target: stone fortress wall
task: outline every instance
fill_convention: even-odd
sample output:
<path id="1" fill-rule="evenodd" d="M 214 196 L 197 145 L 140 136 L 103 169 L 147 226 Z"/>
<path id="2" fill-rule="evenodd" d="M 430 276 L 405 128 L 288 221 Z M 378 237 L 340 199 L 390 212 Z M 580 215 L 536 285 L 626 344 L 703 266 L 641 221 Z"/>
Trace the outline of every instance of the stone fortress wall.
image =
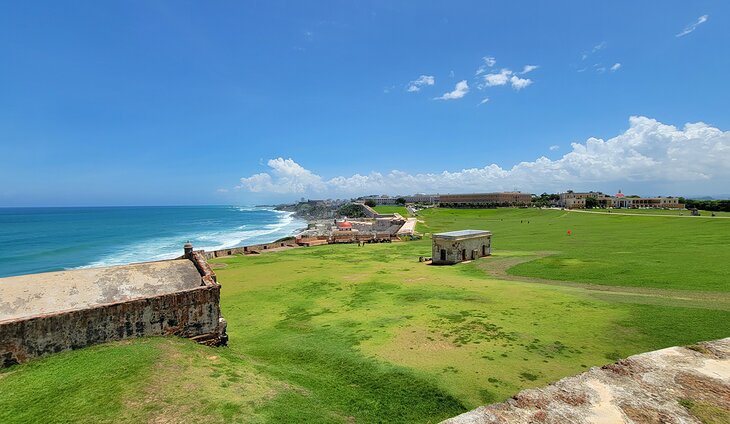
<path id="1" fill-rule="evenodd" d="M 194 252 L 187 244 L 184 258 L 191 260 L 193 267 L 187 274 L 175 271 L 190 266 L 179 260 L 153 262 L 106 268 L 38 274 L 0 279 L 0 286 L 7 298 L 9 293 L 18 293 L 14 301 L 15 308 L 0 302 L 0 367 L 5 367 L 50 354 L 106 342 L 136 337 L 173 335 L 190 338 L 207 345 L 223 345 L 227 344 L 226 323 L 220 312 L 220 287 L 202 252 Z M 22 288 L 35 281 L 43 288 L 58 287 L 58 292 L 25 296 Z M 187 280 L 183 289 L 179 289 L 181 282 L 173 280 L 184 275 Z M 107 303 L 99 303 L 97 293 L 106 293 Z M 94 293 L 87 304 L 80 302 L 86 293 Z M 158 279 L 159 287 L 150 288 L 149 279 Z M 127 289 L 127 294 L 118 292 L 120 287 Z M 64 287 L 70 287 L 70 291 L 64 293 Z M 154 294 L 144 295 L 152 290 Z"/>

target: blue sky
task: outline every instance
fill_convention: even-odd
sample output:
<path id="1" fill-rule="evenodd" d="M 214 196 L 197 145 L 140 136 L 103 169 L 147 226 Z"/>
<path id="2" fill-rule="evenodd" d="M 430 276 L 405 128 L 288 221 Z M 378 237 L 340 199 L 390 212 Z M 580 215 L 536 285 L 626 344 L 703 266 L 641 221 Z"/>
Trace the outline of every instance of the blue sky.
<path id="1" fill-rule="evenodd" d="M 602 2 L 366 2 L 188 2 L 138 1 L 116 2 L 38 2 L 8 2 L 0 15 L 0 179 L 0 206 L 67 205 L 248 204 L 308 197 L 335 197 L 386 192 L 447 192 L 516 189 L 535 192 L 575 189 L 619 190 L 645 194 L 727 194 L 730 190 L 730 89 L 727 82 L 730 66 L 730 3 L 722 1 Z"/>

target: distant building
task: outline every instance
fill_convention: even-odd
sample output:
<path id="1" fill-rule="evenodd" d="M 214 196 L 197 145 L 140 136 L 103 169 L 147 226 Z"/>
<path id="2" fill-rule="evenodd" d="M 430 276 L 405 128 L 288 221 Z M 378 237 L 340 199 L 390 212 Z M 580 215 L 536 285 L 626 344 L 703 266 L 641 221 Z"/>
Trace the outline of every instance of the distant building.
<path id="1" fill-rule="evenodd" d="M 678 197 L 654 197 L 650 198 L 632 197 L 626 197 L 620 191 L 612 200 L 612 207 L 617 208 L 649 208 L 672 209 L 683 209 L 685 205 L 679 202 Z"/>
<path id="2" fill-rule="evenodd" d="M 531 204 L 532 198 L 531 194 L 517 191 L 515 192 L 476 193 L 466 194 L 443 194 L 439 196 L 439 204 L 441 207 L 462 208 L 487 208 L 503 206 L 527 206 Z"/>
<path id="3" fill-rule="evenodd" d="M 416 194 L 411 196 L 403 196 L 403 199 L 408 203 L 434 204 L 438 203 L 441 197 L 437 194 Z"/>
<path id="4" fill-rule="evenodd" d="M 336 226 L 337 230 L 342 231 L 352 231 L 353 229 L 353 225 L 351 222 L 345 221 L 340 221 L 336 223 Z"/>
<path id="5" fill-rule="evenodd" d="M 596 198 L 599 207 L 608 207 L 612 205 L 612 197 L 601 192 L 577 192 L 569 191 L 559 194 L 560 198 L 558 202 L 558 206 L 568 209 L 581 209 L 586 207 L 586 198 Z"/>
<path id="6" fill-rule="evenodd" d="M 461 230 L 448 232 L 433 234 L 432 239 L 432 263 L 437 265 L 442 264 L 453 264 L 464 261 L 491 255 L 491 232 L 482 230 Z"/>
<path id="7" fill-rule="evenodd" d="M 673 209 L 680 209 L 684 208 L 684 204 L 680 203 L 678 197 L 628 197 L 620 191 L 614 196 L 607 195 L 601 192 L 576 192 L 570 191 L 559 194 L 560 198 L 558 202 L 558 206 L 568 209 L 581 209 L 586 208 L 586 199 L 593 198 L 597 200 L 597 207 L 604 208 L 610 207 L 617 208 L 650 208 Z"/>
<path id="8" fill-rule="evenodd" d="M 364 202 L 370 201 L 374 202 L 376 206 L 385 205 L 397 205 L 397 199 L 399 198 L 383 195 L 379 196 L 369 196 L 361 197 L 357 200 Z"/>

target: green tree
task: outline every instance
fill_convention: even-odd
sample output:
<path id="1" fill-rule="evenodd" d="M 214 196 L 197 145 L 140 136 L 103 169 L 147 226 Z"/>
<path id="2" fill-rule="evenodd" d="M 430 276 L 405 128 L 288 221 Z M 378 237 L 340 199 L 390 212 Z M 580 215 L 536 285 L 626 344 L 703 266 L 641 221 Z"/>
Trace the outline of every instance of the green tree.
<path id="1" fill-rule="evenodd" d="M 591 209 L 599 207 L 599 203 L 597 198 L 595 197 L 587 197 L 585 202 L 585 206 L 587 209 Z"/>
<path id="2" fill-rule="evenodd" d="M 374 207 L 376 206 L 376 202 L 374 200 L 370 199 L 366 201 L 365 202 L 364 204 L 370 207 Z"/>

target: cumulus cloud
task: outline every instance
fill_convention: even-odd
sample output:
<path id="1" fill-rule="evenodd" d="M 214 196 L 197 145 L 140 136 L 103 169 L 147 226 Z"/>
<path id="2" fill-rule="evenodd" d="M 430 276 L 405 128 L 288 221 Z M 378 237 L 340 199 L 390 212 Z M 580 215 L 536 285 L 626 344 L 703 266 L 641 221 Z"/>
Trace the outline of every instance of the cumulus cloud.
<path id="1" fill-rule="evenodd" d="M 496 191 L 517 189 L 528 192 L 556 191 L 568 189 L 597 189 L 601 187 L 629 187 L 633 184 L 645 191 L 664 189 L 663 194 L 677 194 L 678 189 L 695 193 L 705 193 L 730 184 L 730 131 L 724 131 L 701 122 L 686 124 L 682 129 L 645 117 L 630 117 L 627 131 L 609 139 L 589 138 L 583 143 L 572 143 L 570 151 L 555 161 L 542 156 L 532 161 L 521 162 L 509 168 L 503 168 L 495 164 L 453 171 L 413 174 L 395 170 L 385 173 L 375 172 L 365 175 L 357 174 L 326 179 L 304 168 L 291 159 L 276 158 L 268 161 L 269 171 L 242 178 L 238 188 L 249 192 L 297 195 L 309 194 L 319 196 L 354 196 L 374 193 L 403 194 L 421 192 L 455 193 L 474 191 Z"/>
<path id="2" fill-rule="evenodd" d="M 534 82 L 530 79 L 518 77 L 513 71 L 507 68 L 503 68 L 498 72 L 487 74 L 483 76 L 483 82 L 477 86 L 480 89 L 487 87 L 501 86 L 509 83 L 516 90 L 520 90 L 532 84 Z M 537 68 L 536 66 L 531 65 L 527 65 L 521 73 L 522 74 L 529 72 Z"/>
<path id="3" fill-rule="evenodd" d="M 514 75 L 510 78 L 510 82 L 513 88 L 517 90 L 520 90 L 532 84 L 532 80 L 528 79 L 520 78 Z"/>
<path id="4" fill-rule="evenodd" d="M 616 63 L 610 67 L 610 69 L 613 73 L 614 72 L 620 69 L 622 65 L 620 64 L 622 63 Z"/>
<path id="5" fill-rule="evenodd" d="M 323 181 L 321 177 L 304 168 L 293 160 L 289 159 L 278 158 L 269 160 L 267 164 L 270 169 L 269 172 L 256 174 L 240 180 L 240 184 L 235 188 L 257 193 L 263 192 L 285 194 L 293 193 L 302 193 L 311 191 L 320 192 L 327 189 L 327 184 Z"/>
<path id="6" fill-rule="evenodd" d="M 446 93 L 439 97 L 434 98 L 437 100 L 448 100 L 459 99 L 463 97 L 468 93 L 469 89 L 468 84 L 466 80 L 462 80 L 456 84 L 454 90 Z"/>
<path id="7" fill-rule="evenodd" d="M 522 72 L 519 73 L 522 74 L 526 74 L 535 70 L 539 68 L 539 66 L 535 65 L 525 65 L 523 68 Z"/>
<path id="8" fill-rule="evenodd" d="M 682 37 L 693 32 L 694 31 L 702 24 L 708 20 L 709 16 L 710 15 L 702 15 L 694 22 L 686 27 L 680 32 L 675 35 L 675 37 Z"/>
<path id="9" fill-rule="evenodd" d="M 422 86 L 431 86 L 435 84 L 435 76 L 422 75 L 415 80 L 409 82 L 407 89 L 408 92 L 416 92 L 420 91 Z"/>

